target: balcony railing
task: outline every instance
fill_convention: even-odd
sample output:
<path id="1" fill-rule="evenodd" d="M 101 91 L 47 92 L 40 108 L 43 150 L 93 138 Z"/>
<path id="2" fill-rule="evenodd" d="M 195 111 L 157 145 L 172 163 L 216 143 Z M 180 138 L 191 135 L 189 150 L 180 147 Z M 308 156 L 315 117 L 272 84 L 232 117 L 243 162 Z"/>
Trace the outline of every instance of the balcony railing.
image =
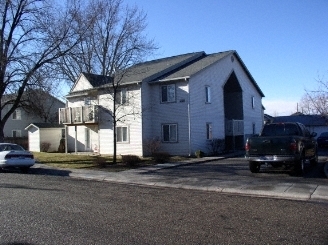
<path id="1" fill-rule="evenodd" d="M 98 105 L 89 105 L 87 106 L 78 107 L 60 108 L 59 111 L 59 123 L 64 124 L 76 125 L 83 124 L 93 124 L 98 123 Z"/>
<path id="2" fill-rule="evenodd" d="M 225 128 L 226 136 L 235 136 L 244 135 L 244 121 L 242 120 L 227 120 L 226 123 Z"/>

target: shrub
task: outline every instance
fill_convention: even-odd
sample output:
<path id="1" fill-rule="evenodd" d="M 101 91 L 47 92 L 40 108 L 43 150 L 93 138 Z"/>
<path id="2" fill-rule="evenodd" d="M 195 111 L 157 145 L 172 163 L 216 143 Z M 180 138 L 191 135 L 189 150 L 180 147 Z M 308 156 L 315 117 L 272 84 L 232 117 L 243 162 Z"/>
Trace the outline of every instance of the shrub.
<path id="1" fill-rule="evenodd" d="M 141 160 L 138 156 L 134 155 L 122 155 L 122 162 L 130 166 L 134 166 L 140 162 Z"/>
<path id="2" fill-rule="evenodd" d="M 93 160 L 94 165 L 102 167 L 105 167 L 106 165 L 106 158 L 99 155 L 95 157 L 94 162 Z"/>
<path id="3" fill-rule="evenodd" d="M 51 145 L 51 143 L 47 142 L 41 142 L 40 145 L 40 151 L 43 152 L 48 152 L 49 149 Z"/>
<path id="4" fill-rule="evenodd" d="M 201 158 L 204 157 L 204 152 L 200 150 L 196 150 L 198 151 L 195 151 L 195 154 L 197 158 Z"/>
<path id="5" fill-rule="evenodd" d="M 214 155 L 218 154 L 223 153 L 223 152 L 225 148 L 225 139 L 221 139 L 215 138 L 211 140 L 208 140 L 208 148 L 213 155 Z"/>
<path id="6" fill-rule="evenodd" d="M 150 154 L 152 156 L 159 150 L 161 143 L 161 142 L 159 138 L 160 137 L 156 137 L 154 138 L 145 140 L 144 146 L 145 148 Z"/>
<path id="7" fill-rule="evenodd" d="M 160 163 L 164 163 L 169 161 L 170 159 L 170 155 L 166 152 L 154 152 L 152 156 L 155 161 L 155 162 Z"/>

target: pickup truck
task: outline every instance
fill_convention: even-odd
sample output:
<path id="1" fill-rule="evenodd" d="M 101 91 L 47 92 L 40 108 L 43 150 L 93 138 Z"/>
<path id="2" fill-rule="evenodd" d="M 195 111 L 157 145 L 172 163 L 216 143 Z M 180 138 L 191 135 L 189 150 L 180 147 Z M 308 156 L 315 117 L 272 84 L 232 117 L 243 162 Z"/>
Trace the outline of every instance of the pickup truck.
<path id="1" fill-rule="evenodd" d="M 284 123 L 270 123 L 263 126 L 261 133 L 257 136 L 250 137 L 246 140 L 245 149 L 246 152 L 245 157 L 249 163 L 249 168 L 252 173 L 258 173 L 262 164 L 270 164 L 274 167 L 286 166 L 287 168 L 293 166 L 296 171 L 300 173 L 304 172 L 305 165 L 309 160 L 312 165 L 316 165 L 318 159 L 317 144 L 314 138 L 317 134 L 315 132 L 311 133 L 309 131 L 302 123 L 286 122 Z"/>

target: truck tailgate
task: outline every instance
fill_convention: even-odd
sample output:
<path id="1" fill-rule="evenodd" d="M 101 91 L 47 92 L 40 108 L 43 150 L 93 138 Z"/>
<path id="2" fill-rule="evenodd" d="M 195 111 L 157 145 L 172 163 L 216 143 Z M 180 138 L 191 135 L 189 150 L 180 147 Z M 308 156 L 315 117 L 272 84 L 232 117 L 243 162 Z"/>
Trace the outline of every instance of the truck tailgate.
<path id="1" fill-rule="evenodd" d="M 293 138 L 279 137 L 256 137 L 249 139 L 249 143 L 250 147 L 249 151 L 249 155 L 288 155 L 293 154 L 293 150 L 291 148 L 291 143 L 293 142 Z"/>

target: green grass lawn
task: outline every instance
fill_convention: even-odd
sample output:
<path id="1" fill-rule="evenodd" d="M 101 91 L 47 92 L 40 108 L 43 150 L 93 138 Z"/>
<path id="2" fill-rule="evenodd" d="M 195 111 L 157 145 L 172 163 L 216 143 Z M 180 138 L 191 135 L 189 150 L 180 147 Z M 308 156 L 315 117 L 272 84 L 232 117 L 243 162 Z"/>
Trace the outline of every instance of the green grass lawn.
<path id="1" fill-rule="evenodd" d="M 151 165 L 156 164 L 149 158 L 143 158 L 140 162 L 133 165 L 127 165 L 126 163 L 122 163 L 119 155 L 117 158 L 117 163 L 113 165 L 113 160 L 112 156 L 105 156 L 87 155 L 77 154 L 53 153 L 37 152 L 33 152 L 36 162 L 47 165 L 60 168 L 74 168 L 72 169 L 89 168 L 98 170 L 111 171 L 122 171 L 143 166 Z"/>
<path id="2" fill-rule="evenodd" d="M 76 169 L 87 168 L 112 172 L 115 172 L 127 170 L 134 168 L 142 167 L 157 164 L 152 158 L 140 158 L 140 162 L 130 165 L 123 163 L 120 156 L 117 157 L 117 163 L 113 165 L 113 160 L 112 156 L 107 155 L 103 156 L 77 154 L 73 153 L 72 154 L 60 153 L 33 152 L 36 162 L 47 165 L 60 168 L 67 168 Z M 170 157 L 170 162 L 174 162 L 181 161 L 188 158 L 176 156 L 174 157 Z"/>

